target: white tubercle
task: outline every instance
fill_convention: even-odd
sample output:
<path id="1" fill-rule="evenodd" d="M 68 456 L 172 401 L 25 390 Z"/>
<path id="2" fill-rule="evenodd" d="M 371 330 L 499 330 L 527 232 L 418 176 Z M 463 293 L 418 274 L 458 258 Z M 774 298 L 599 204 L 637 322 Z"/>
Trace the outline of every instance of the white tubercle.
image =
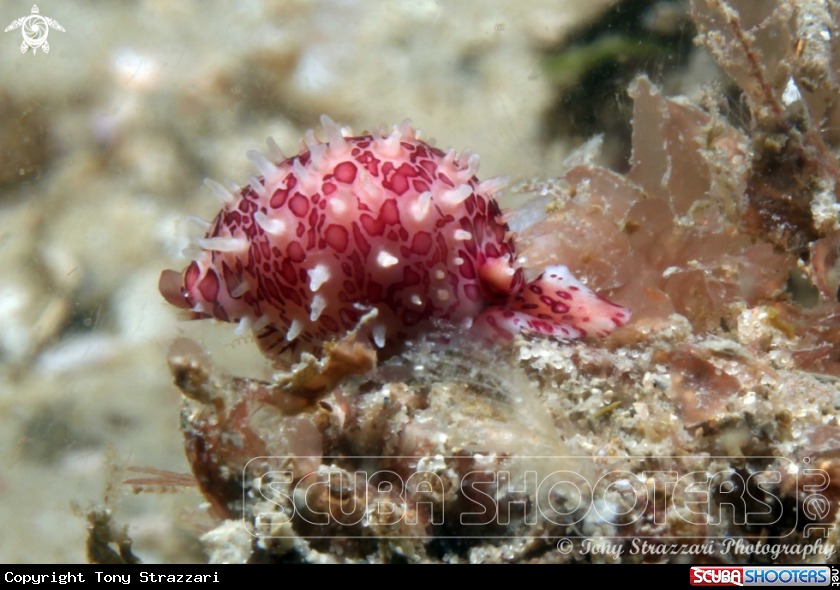
<path id="1" fill-rule="evenodd" d="M 236 298 L 240 297 L 249 291 L 249 287 L 246 282 L 242 282 L 230 293 L 231 297 Z"/>
<path id="2" fill-rule="evenodd" d="M 293 170 L 299 181 L 303 184 L 308 184 L 309 177 L 309 173 L 305 167 L 301 164 L 299 156 L 293 159 Z"/>
<path id="3" fill-rule="evenodd" d="M 416 221 L 420 222 L 426 219 L 430 211 L 432 193 L 429 191 L 425 191 L 419 195 L 415 201 L 410 206 L 410 212 Z"/>
<path id="4" fill-rule="evenodd" d="M 332 211 L 336 215 L 340 215 L 344 213 L 347 209 L 347 205 L 342 199 L 337 197 L 334 197 L 329 200 L 328 204 Z"/>
<path id="5" fill-rule="evenodd" d="M 454 239 L 460 241 L 466 241 L 471 240 L 473 236 L 470 232 L 460 229 L 456 229 L 454 233 Z"/>
<path id="6" fill-rule="evenodd" d="M 308 129 L 304 134 L 304 141 L 307 147 L 311 149 L 313 147 L 321 143 L 315 136 L 313 129 Z"/>
<path id="7" fill-rule="evenodd" d="M 303 329 L 303 324 L 298 319 L 294 319 L 292 322 L 286 335 L 286 341 L 292 341 L 299 336 Z"/>
<path id="8" fill-rule="evenodd" d="M 277 236 L 282 235 L 286 230 L 286 224 L 283 220 L 276 218 L 271 218 L 261 211 L 257 211 L 254 216 L 254 219 L 258 226 L 264 231 L 269 234 Z"/>
<path id="9" fill-rule="evenodd" d="M 212 224 L 201 219 L 195 216 L 186 216 L 187 221 L 202 232 L 206 233 L 212 228 Z"/>
<path id="10" fill-rule="evenodd" d="M 373 329 L 373 338 L 375 343 L 377 347 L 382 348 L 385 346 L 386 340 L 386 330 L 384 325 L 378 323 Z"/>
<path id="11" fill-rule="evenodd" d="M 328 267 L 324 264 L 319 264 L 307 272 L 310 278 L 310 285 L 309 287 L 312 292 L 316 292 L 327 281 L 328 281 L 331 275 Z"/>
<path id="12" fill-rule="evenodd" d="M 462 265 L 465 262 L 463 258 L 459 257 L 457 257 L 453 259 L 453 263 L 458 266 Z"/>
<path id="13" fill-rule="evenodd" d="M 458 166 L 463 168 L 467 166 L 468 162 L 472 155 L 472 150 L 469 148 L 465 148 L 461 153 L 458 158 Z"/>
<path id="14" fill-rule="evenodd" d="M 236 202 L 236 196 L 219 183 L 212 179 L 208 178 L 204 179 L 205 186 L 207 186 L 219 200 L 223 206 L 230 206 Z"/>
<path id="15" fill-rule="evenodd" d="M 446 301 L 449 300 L 450 296 L 450 292 L 448 290 L 442 289 L 438 289 L 437 291 L 437 295 L 438 299 L 442 301 Z"/>
<path id="16" fill-rule="evenodd" d="M 285 160 L 286 158 L 282 151 L 276 142 L 273 137 L 267 137 L 266 142 L 270 155 L 276 162 Z"/>
<path id="17" fill-rule="evenodd" d="M 244 250 L 248 247 L 248 240 L 245 238 L 230 238 L 214 237 L 212 238 L 199 238 L 196 242 L 202 249 L 223 252 L 240 252 Z"/>
<path id="18" fill-rule="evenodd" d="M 205 306 L 200 302 L 199 302 L 193 307 L 193 311 L 197 313 L 204 313 L 206 310 Z"/>
<path id="19" fill-rule="evenodd" d="M 264 313 L 253 325 L 253 331 L 260 331 L 268 325 L 270 321 L 269 316 Z"/>
<path id="20" fill-rule="evenodd" d="M 399 260 L 395 257 L 386 251 L 382 250 L 379 253 L 377 257 L 377 262 L 379 266 L 387 268 L 398 264 Z"/>
<path id="21" fill-rule="evenodd" d="M 464 319 L 461 324 L 463 328 L 468 329 L 472 328 L 473 322 L 473 318 L 468 316 L 468 317 L 464 318 Z"/>
<path id="22" fill-rule="evenodd" d="M 401 155 L 402 151 L 402 147 L 400 143 L 402 139 L 402 134 L 396 124 L 395 127 L 391 134 L 384 138 L 375 140 L 379 152 L 386 157 L 395 158 Z"/>
<path id="23" fill-rule="evenodd" d="M 489 196 L 491 196 L 507 187 L 511 176 L 505 175 L 498 176 L 487 179 L 479 183 L 477 190 L 480 193 Z"/>
<path id="24" fill-rule="evenodd" d="M 441 280 L 443 280 L 446 276 L 446 272 L 441 269 L 439 269 L 435 271 L 435 275 L 436 279 Z"/>
<path id="25" fill-rule="evenodd" d="M 319 143 L 310 147 L 310 162 L 313 169 L 319 171 L 325 159 L 325 155 L 328 148 L 326 144 Z"/>
<path id="26" fill-rule="evenodd" d="M 223 181 L 225 187 L 236 196 L 241 192 L 241 188 L 238 184 L 227 178 L 226 177 Z"/>
<path id="27" fill-rule="evenodd" d="M 480 160 L 480 156 L 477 154 L 472 154 L 469 158 L 464 166 L 464 170 L 460 171 L 460 175 L 464 180 L 468 180 L 474 176 L 477 172 L 479 168 Z M 463 155 L 460 161 L 463 162 Z"/>
<path id="28" fill-rule="evenodd" d="M 414 305 L 418 306 L 422 306 L 423 305 L 423 301 L 421 297 L 417 294 L 413 294 L 410 299 L 411 303 Z"/>
<path id="29" fill-rule="evenodd" d="M 310 320 L 314 322 L 318 320 L 321 314 L 326 307 L 327 303 L 326 299 L 320 294 L 316 294 L 313 299 L 311 306 Z"/>
<path id="30" fill-rule="evenodd" d="M 444 158 L 441 165 L 447 166 L 452 165 L 455 161 L 456 157 L 456 153 L 453 147 L 449 147 L 446 151 Z"/>
<path id="31" fill-rule="evenodd" d="M 350 126 L 345 126 L 341 127 L 341 133 L 344 138 L 350 137 L 354 137 L 354 132 Z"/>
<path id="32" fill-rule="evenodd" d="M 472 194 L 472 189 L 470 185 L 466 184 L 462 184 L 456 189 L 443 192 L 441 197 L 444 204 L 451 206 L 458 206 Z"/>
<path id="33" fill-rule="evenodd" d="M 383 190 L 379 187 L 371 183 L 367 182 L 363 184 L 364 191 L 368 197 L 372 200 L 374 204 L 378 204 L 381 200 L 384 194 Z M 369 206 L 372 203 L 368 203 Z"/>
<path id="34" fill-rule="evenodd" d="M 266 189 L 262 182 L 257 177 L 253 175 L 249 175 L 248 178 L 249 186 L 261 197 L 266 197 Z"/>
<path id="35" fill-rule="evenodd" d="M 234 330 L 234 334 L 239 335 L 246 333 L 252 328 L 253 324 L 250 318 L 244 315 L 240 320 L 237 326 Z"/>
<path id="36" fill-rule="evenodd" d="M 326 133 L 329 146 L 330 153 L 335 156 L 340 156 L 347 152 L 349 146 L 342 135 L 341 128 L 328 116 L 325 114 L 320 117 L 321 125 Z"/>
<path id="37" fill-rule="evenodd" d="M 277 167 L 267 159 L 258 150 L 250 150 L 246 152 L 246 156 L 255 166 L 260 173 L 267 179 L 273 177 L 277 171 Z"/>
<path id="38" fill-rule="evenodd" d="M 410 118 L 406 118 L 400 125 L 399 128 L 400 132 L 405 139 L 411 141 L 417 139 L 417 134 L 412 126 L 412 122 Z"/>

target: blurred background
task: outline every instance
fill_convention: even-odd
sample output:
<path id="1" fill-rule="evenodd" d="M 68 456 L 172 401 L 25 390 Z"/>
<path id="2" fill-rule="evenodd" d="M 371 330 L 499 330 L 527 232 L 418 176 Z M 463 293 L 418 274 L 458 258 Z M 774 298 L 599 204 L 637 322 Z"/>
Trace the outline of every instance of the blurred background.
<path id="1" fill-rule="evenodd" d="M 594 134 L 606 134 L 602 163 L 620 171 L 628 168 L 631 107 L 625 87 L 636 73 L 646 72 L 670 94 L 685 93 L 696 99 L 718 72 L 705 52 L 695 49 L 685 2 L 634 0 L 458 0 L 248 0 L 239 2 L 150 0 L 98 2 L 44 0 L 39 14 L 57 20 L 66 31 L 49 30 L 50 53 L 21 53 L 21 29 L 0 34 L 0 459 L 0 563 L 79 562 L 85 561 L 85 511 L 104 502 L 129 529 L 138 555 L 147 562 L 201 562 L 203 558 L 197 538 L 210 524 L 196 492 L 134 494 L 121 482 L 137 476 L 132 467 L 188 472 L 178 425 L 180 400 L 166 365 L 167 346 L 180 334 L 194 338 L 211 351 L 215 362 L 233 373 L 266 376 L 270 370 L 253 343 L 233 335 L 233 325 L 181 321 L 159 295 L 156 282 L 163 268 L 183 269 L 190 230 L 186 214 L 212 220 L 220 206 L 201 183 L 205 176 L 244 183 L 253 170 L 244 155 L 273 136 L 287 155 L 297 153 L 298 138 L 324 113 L 357 131 L 409 118 L 441 147 L 470 148 L 482 156 L 480 178 L 506 173 L 519 180 L 557 176 L 564 156 Z M 32 13 L 32 1 L 0 0 L 0 26 Z"/>

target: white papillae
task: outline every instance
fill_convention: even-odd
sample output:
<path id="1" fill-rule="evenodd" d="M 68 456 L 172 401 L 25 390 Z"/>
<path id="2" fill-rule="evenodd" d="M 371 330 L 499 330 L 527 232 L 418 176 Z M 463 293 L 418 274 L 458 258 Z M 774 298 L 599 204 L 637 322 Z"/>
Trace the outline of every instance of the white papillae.
<path id="1" fill-rule="evenodd" d="M 329 201 L 329 206 L 334 214 L 339 215 L 343 214 L 347 210 L 347 206 L 345 202 L 339 198 L 334 198 Z"/>
<path id="2" fill-rule="evenodd" d="M 384 325 L 378 324 L 373 329 L 373 335 L 374 341 L 377 347 L 382 348 L 385 346 L 386 340 L 386 330 Z"/>
<path id="3" fill-rule="evenodd" d="M 285 160 L 286 158 L 282 151 L 276 142 L 273 137 L 267 137 L 266 142 L 270 156 L 277 162 Z"/>
<path id="4" fill-rule="evenodd" d="M 251 329 L 253 325 L 251 320 L 248 316 L 243 316 L 240 320 L 237 326 L 234 330 L 234 334 L 238 335 L 244 334 Z"/>
<path id="5" fill-rule="evenodd" d="M 319 264 L 307 272 L 310 278 L 310 290 L 314 292 L 318 291 L 323 284 L 328 281 L 331 275 L 328 266 L 324 264 Z"/>
<path id="6" fill-rule="evenodd" d="M 425 191 L 418 196 L 415 202 L 410 205 L 411 214 L 416 221 L 420 222 L 426 219 L 431 209 L 431 203 L 432 193 L 429 191 Z"/>
<path id="7" fill-rule="evenodd" d="M 327 305 L 326 299 L 320 294 L 316 294 L 313 299 L 311 307 L 310 321 L 317 321 Z"/>
<path id="8" fill-rule="evenodd" d="M 380 266 L 385 268 L 393 266 L 399 263 L 398 259 L 386 251 L 381 250 L 377 257 L 377 262 Z"/>
<path id="9" fill-rule="evenodd" d="M 400 144 L 403 135 L 395 125 L 395 129 L 388 136 L 383 139 L 376 139 L 377 150 L 384 156 L 391 158 L 396 158 L 400 156 L 402 152 L 402 148 Z"/>
<path id="10" fill-rule="evenodd" d="M 277 172 L 277 167 L 272 163 L 262 154 L 256 150 L 250 150 L 246 152 L 246 156 L 255 166 L 260 173 L 266 178 L 272 177 Z"/>
<path id="11" fill-rule="evenodd" d="M 295 318 L 292 322 L 286 335 L 286 341 L 292 341 L 299 336 L 303 329 L 303 325 L 302 322 Z"/>
<path id="12" fill-rule="evenodd" d="M 195 227 L 201 231 L 206 234 L 211 228 L 212 224 L 201 219 L 195 216 L 186 216 L 187 221 Z"/>
<path id="13" fill-rule="evenodd" d="M 302 184 L 308 184 L 309 173 L 305 167 L 300 163 L 300 159 L 298 157 L 294 158 L 292 163 L 294 172 L 298 180 Z"/>
<path id="14" fill-rule="evenodd" d="M 202 249 L 223 252 L 240 252 L 248 248 L 248 240 L 244 238 L 229 238 L 215 237 L 213 238 L 201 238 L 195 241 Z"/>
<path id="15" fill-rule="evenodd" d="M 341 157 L 348 151 L 349 145 L 344 139 L 340 128 L 331 118 L 326 115 L 321 115 L 320 121 L 327 135 L 330 154 L 336 157 Z"/>
<path id="16" fill-rule="evenodd" d="M 249 287 L 247 283 L 243 282 L 236 287 L 230 294 L 234 298 L 240 297 L 249 291 Z"/>
<path id="17" fill-rule="evenodd" d="M 310 165 L 316 172 L 320 172 L 326 160 L 327 145 L 320 143 L 310 147 Z"/>
<path id="18" fill-rule="evenodd" d="M 270 317 L 264 313 L 253 325 L 253 331 L 259 331 L 265 328 L 270 322 Z"/>
<path id="19" fill-rule="evenodd" d="M 307 148 L 311 149 L 316 146 L 322 144 L 315 136 L 313 129 L 307 129 L 304 134 L 304 141 L 307 147 Z"/>
<path id="20" fill-rule="evenodd" d="M 451 207 L 459 206 L 462 203 L 472 194 L 472 188 L 467 184 L 462 184 L 456 189 L 443 192 L 441 196 L 442 201 L 447 205 Z"/>
<path id="21" fill-rule="evenodd" d="M 234 194 L 219 183 L 212 179 L 206 177 L 204 183 L 213 193 L 218 199 L 224 207 L 232 205 L 236 202 L 236 198 Z"/>
<path id="22" fill-rule="evenodd" d="M 248 175 L 248 183 L 252 190 L 257 193 L 260 198 L 265 198 L 268 194 L 265 186 L 260 181 L 257 177 L 253 175 Z"/>
<path id="23" fill-rule="evenodd" d="M 477 189 L 479 193 L 491 196 L 507 187 L 511 176 L 505 175 L 493 177 L 479 183 Z"/>
<path id="24" fill-rule="evenodd" d="M 467 161 L 465 173 L 466 171 L 470 177 L 474 176 L 478 172 L 480 164 L 480 156 L 477 154 L 472 154 Z"/>
<path id="25" fill-rule="evenodd" d="M 400 125 L 399 129 L 402 135 L 406 140 L 411 141 L 415 140 L 419 138 L 420 131 L 413 128 L 411 119 L 406 117 Z"/>
<path id="26" fill-rule="evenodd" d="M 381 203 L 384 193 L 382 189 L 369 182 L 365 182 L 363 185 L 363 188 L 366 194 L 371 200 L 372 202 L 377 204 Z"/>
<path id="27" fill-rule="evenodd" d="M 254 216 L 255 221 L 260 228 L 267 233 L 278 236 L 283 234 L 286 230 L 286 225 L 284 221 L 278 218 L 271 218 L 259 210 Z"/>
<path id="28" fill-rule="evenodd" d="M 457 155 L 453 147 L 449 147 L 446 151 L 442 164 L 444 166 L 450 166 L 454 164 L 456 159 Z"/>

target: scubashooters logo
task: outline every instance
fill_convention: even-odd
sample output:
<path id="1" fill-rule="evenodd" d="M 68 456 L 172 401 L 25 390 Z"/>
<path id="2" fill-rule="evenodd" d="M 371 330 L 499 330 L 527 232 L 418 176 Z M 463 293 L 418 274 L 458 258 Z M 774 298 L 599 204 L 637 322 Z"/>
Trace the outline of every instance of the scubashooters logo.
<path id="1" fill-rule="evenodd" d="M 836 578 L 836 567 L 812 566 L 761 567 L 757 566 L 731 567 L 706 567 L 696 566 L 691 568 L 690 581 L 692 586 L 817 586 L 827 586 L 833 583 Z"/>

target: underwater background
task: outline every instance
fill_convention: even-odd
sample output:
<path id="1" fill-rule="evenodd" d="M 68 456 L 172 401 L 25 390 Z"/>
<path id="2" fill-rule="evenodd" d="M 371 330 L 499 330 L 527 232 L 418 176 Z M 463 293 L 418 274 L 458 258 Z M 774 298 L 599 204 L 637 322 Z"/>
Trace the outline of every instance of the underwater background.
<path id="1" fill-rule="evenodd" d="M 511 186 L 497 197 L 502 208 L 523 208 L 511 218 L 527 268 L 566 263 L 583 283 L 633 311 L 633 322 L 603 342 L 520 338 L 511 349 L 484 349 L 462 335 L 452 336 L 452 357 L 421 343 L 371 376 L 324 393 L 320 408 L 281 412 L 230 432 L 280 432 L 275 453 L 398 454 L 406 440 L 437 440 L 441 447 L 410 446 L 434 454 L 627 456 L 622 468 L 637 473 L 649 458 L 677 455 L 737 457 L 706 468 L 752 474 L 774 466 L 769 456 L 839 475 L 840 335 L 837 209 L 837 7 L 835 2 L 576 0 L 293 0 L 229 2 L 139 0 L 119 2 L 48 1 L 37 8 L 64 29 L 29 30 L 30 37 L 48 34 L 49 47 L 26 48 L 25 26 L 0 34 L 0 522 L 0 561 L 7 563 L 77 563 L 111 554 L 96 545 L 115 547 L 125 524 L 136 556 L 149 564 L 250 560 L 250 540 L 221 529 L 218 508 L 231 498 L 196 486 L 183 437 L 211 436 L 190 420 L 201 414 L 172 382 L 179 365 L 169 348 L 177 338 L 190 338 L 207 351 L 222 397 L 243 386 L 229 375 L 267 384 L 275 372 L 249 335 L 233 334 L 233 324 L 183 320 L 157 289 L 162 269 L 184 267 L 194 233 L 185 216 L 213 219 L 220 205 L 202 181 L 207 177 L 245 184 L 254 167 L 244 155 L 272 136 L 285 154 L 297 153 L 299 140 L 324 114 L 359 131 L 410 119 L 440 146 L 481 154 L 480 179 L 510 174 Z M 474 539 L 470 543 L 423 542 L 377 547 L 342 542 L 260 546 L 261 561 L 547 561 L 596 560 L 593 556 L 552 553 L 537 543 Z M 809 498 L 797 479 L 778 482 L 776 511 L 805 510 Z M 27 1 L 0 0 L 0 25 L 37 13 Z M 838 499 L 834 482 L 823 495 L 827 507 L 806 522 L 834 523 Z M 583 535 L 611 535 L 613 522 L 585 521 Z M 217 463 L 234 471 L 243 465 L 222 448 Z M 702 540 L 707 531 L 689 527 L 678 534 Z M 731 524 L 726 536 L 761 533 Z M 403 405 L 380 415 L 383 397 Z M 567 534 L 563 523 L 538 534 Z M 675 532 L 660 528 L 645 531 L 654 538 Z"/>

